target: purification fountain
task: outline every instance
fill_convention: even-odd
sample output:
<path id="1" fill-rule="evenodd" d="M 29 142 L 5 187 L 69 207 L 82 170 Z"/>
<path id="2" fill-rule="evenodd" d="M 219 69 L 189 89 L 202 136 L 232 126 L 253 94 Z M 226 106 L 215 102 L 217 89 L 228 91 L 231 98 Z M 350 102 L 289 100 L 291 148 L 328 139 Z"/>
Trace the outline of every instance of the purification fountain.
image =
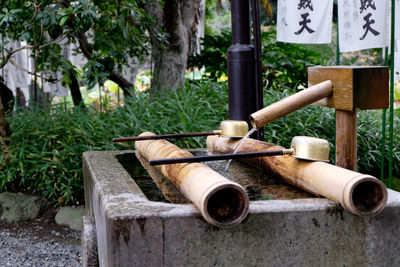
<path id="1" fill-rule="evenodd" d="M 144 142 L 150 142 L 135 151 L 107 151 L 85 152 L 83 158 L 86 210 L 82 242 L 83 254 L 83 265 L 98 264 L 102 266 L 335 266 L 339 265 L 360 266 L 396 266 L 400 264 L 398 253 L 400 246 L 396 234 L 400 225 L 400 193 L 385 188 L 377 179 L 347 169 L 353 169 L 353 162 L 345 169 L 327 163 L 307 162 L 285 155 L 278 159 L 260 162 L 260 158 L 250 160 L 250 164 L 255 162 L 262 167 L 272 163 L 267 172 L 246 163 L 235 161 L 226 173 L 222 170 L 226 163 L 207 163 L 210 168 L 242 187 L 249 198 L 248 209 L 246 202 L 242 202 L 247 215 L 230 227 L 211 223 L 205 216 L 200 204 L 198 208 L 189 202 L 189 195 L 194 189 L 167 180 L 167 167 L 154 167 L 149 165 L 150 150 L 159 155 L 164 154 L 164 150 L 155 146 L 146 150 L 151 141 Z M 345 101 L 352 112 L 373 95 L 369 93 L 378 91 L 382 94 L 387 94 L 386 83 L 364 82 L 366 78 L 385 76 L 386 68 L 370 68 L 352 69 L 344 68 L 314 70 L 312 85 L 321 76 L 331 81 L 331 93 L 319 96 L 321 103 L 340 110 L 334 102 L 339 100 L 337 93 L 348 96 Z M 238 141 L 227 137 L 209 136 L 208 147 L 222 153 L 231 152 Z M 263 110 L 251 117 L 257 127 L 260 119 L 270 113 Z M 336 76 L 322 75 L 323 71 L 330 73 L 347 72 L 347 87 L 340 74 Z M 383 97 L 381 102 L 370 102 L 366 108 L 380 108 L 385 105 Z M 353 161 L 354 155 L 341 150 L 335 152 Z M 358 186 L 354 178 L 367 178 L 365 186 Z M 247 150 L 255 146 L 251 142 L 262 142 L 250 139 L 243 146 Z M 342 120 L 337 131 L 351 128 L 355 124 L 345 125 Z M 240 199 L 241 194 L 225 195 L 223 199 Z M 177 177 L 187 177 L 179 173 L 185 170 L 170 167 L 170 171 L 177 172 Z M 352 137 L 343 140 L 354 140 L 354 131 L 339 134 Z M 343 195 L 335 189 L 337 184 L 342 184 L 345 189 Z M 204 154 L 206 150 L 190 150 L 193 155 Z M 201 183 L 202 175 L 195 175 L 195 181 Z M 304 106 L 317 100 L 313 98 L 304 102 Z M 351 175 L 348 184 L 342 177 Z M 349 198 L 341 202 L 342 196 L 348 194 Z M 185 187 L 183 196 L 178 190 Z M 304 183 L 306 175 L 311 182 Z M 332 170 L 337 171 L 336 181 Z M 328 178 L 331 184 L 324 186 Z M 300 185 L 301 190 L 291 185 Z M 290 112 L 290 108 L 279 115 Z M 181 156 L 188 156 L 185 151 Z M 346 145 L 353 147 L 353 143 Z"/>

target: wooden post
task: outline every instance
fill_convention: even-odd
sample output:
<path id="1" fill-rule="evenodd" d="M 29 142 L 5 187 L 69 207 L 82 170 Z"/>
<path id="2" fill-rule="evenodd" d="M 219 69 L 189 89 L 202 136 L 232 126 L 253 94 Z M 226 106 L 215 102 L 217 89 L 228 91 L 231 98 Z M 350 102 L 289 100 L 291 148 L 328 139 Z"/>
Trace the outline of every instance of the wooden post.
<path id="1" fill-rule="evenodd" d="M 323 67 L 319 66 L 317 67 L 312 67 L 308 69 L 308 80 L 309 86 L 317 84 L 328 79 L 332 81 L 333 87 L 333 94 L 325 99 L 317 102 L 318 105 L 324 106 L 336 109 L 336 165 L 353 171 L 357 170 L 357 114 L 356 109 L 364 110 L 379 109 L 386 109 L 389 104 L 389 71 L 388 67 L 364 66 L 327 66 Z"/>
<path id="2" fill-rule="evenodd" d="M 355 171 L 357 170 L 357 111 L 349 111 L 336 109 L 336 165 L 343 168 Z"/>

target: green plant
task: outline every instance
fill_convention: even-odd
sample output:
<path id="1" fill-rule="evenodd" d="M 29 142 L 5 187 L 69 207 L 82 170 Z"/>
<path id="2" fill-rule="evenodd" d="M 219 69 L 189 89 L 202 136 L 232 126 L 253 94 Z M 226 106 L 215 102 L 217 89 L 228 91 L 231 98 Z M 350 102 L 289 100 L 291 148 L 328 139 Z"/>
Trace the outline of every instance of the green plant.
<path id="1" fill-rule="evenodd" d="M 221 117 L 227 117 L 227 90 L 225 85 L 208 82 L 203 82 L 199 84 L 188 84 L 186 89 L 158 94 L 151 98 L 145 93 L 139 94 L 123 107 L 101 113 L 94 110 L 87 112 L 74 108 L 66 110 L 62 104 L 50 106 L 47 111 L 39 109 L 33 110 L 22 110 L 7 118 L 13 131 L 8 148 L 1 154 L 0 163 L 0 191 L 25 191 L 42 194 L 61 206 L 83 200 L 82 163 L 81 159 L 83 151 L 97 150 L 133 149 L 133 143 L 113 144 L 112 137 L 137 135 L 144 131 L 151 131 L 162 134 L 167 133 L 207 130 L 217 129 Z M 183 147 L 197 147 L 204 146 L 204 138 L 190 138 L 177 140 L 177 144 Z"/>
<path id="2" fill-rule="evenodd" d="M 146 93 L 139 94 L 122 107 L 100 113 L 94 110 L 83 112 L 78 108 L 66 109 L 62 104 L 50 106 L 48 110 L 22 110 L 7 118 L 13 131 L 8 148 L 0 156 L 0 191 L 27 191 L 41 194 L 59 205 L 75 203 L 83 200 L 82 163 L 82 152 L 90 150 L 134 149 L 133 143 L 113 144 L 112 137 L 135 136 L 147 130 L 159 134 L 211 130 L 217 129 L 221 121 L 228 118 L 228 100 L 226 84 L 203 80 L 203 81 L 188 83 L 185 89 L 157 93 L 151 97 Z M 265 140 L 289 148 L 292 137 L 299 135 L 317 136 L 329 140 L 331 147 L 331 162 L 333 162 L 335 127 L 334 110 L 316 106 L 308 106 L 265 126 Z M 358 116 L 359 126 L 358 133 L 359 171 L 379 176 L 380 164 L 380 134 L 381 130 L 380 111 L 361 111 Z M 205 147 L 205 137 L 198 137 L 173 140 L 177 145 L 186 148 Z M 291 94 L 290 90 L 265 90 L 265 106 Z M 394 176 L 400 177 L 400 159 L 399 142 L 397 138 L 394 148 Z M 400 111 L 396 109 L 395 122 L 395 136 L 399 136 L 400 126 Z"/>
<path id="3" fill-rule="evenodd" d="M 324 64 L 321 54 L 311 50 L 307 49 L 302 45 L 289 43 L 285 43 L 276 41 L 276 31 L 274 26 L 265 27 L 265 31 L 262 32 L 262 59 L 264 71 L 269 74 L 267 78 L 270 84 L 276 89 L 290 89 L 294 90 L 300 87 L 307 87 L 307 69 L 309 66 L 320 65 Z"/>
<path id="4" fill-rule="evenodd" d="M 210 78 L 217 78 L 223 74 L 227 74 L 227 51 L 232 43 L 231 38 L 231 34 L 230 30 L 226 29 L 221 29 L 220 33 L 212 33 L 206 34 L 202 41 L 203 41 L 202 46 L 204 47 L 201 53 L 190 57 L 189 60 L 188 66 L 196 66 L 200 67 L 205 66 L 207 73 L 210 73 Z"/>
<path id="5" fill-rule="evenodd" d="M 90 1 L 86 0 L 74 1 L 56 1 L 52 0 L 36 1 L 5 0 L 1 1 L 0 18 L 0 34 L 7 40 L 25 41 L 27 45 L 20 48 L 30 50 L 35 57 L 36 66 L 35 71 L 41 72 L 45 78 L 53 78 L 53 73 L 61 72 L 65 75 L 70 74 L 73 67 L 69 61 L 63 54 L 61 44 L 65 42 L 69 44 L 74 43 L 80 46 L 73 52 L 84 56 L 87 60 L 87 64 L 82 70 L 88 86 L 92 87 L 97 83 L 104 83 L 106 78 L 113 80 L 123 89 L 127 92 L 133 89 L 133 85 L 123 77 L 123 65 L 129 65 L 129 58 L 143 59 L 150 51 L 149 27 L 156 36 L 152 41 L 159 41 L 164 40 L 164 35 L 157 27 L 153 27 L 155 20 L 146 10 L 145 6 L 159 1 L 145 1 L 141 0 L 131 1 L 122 0 L 118 1 Z M 11 51 L 6 47 L 5 42 L 0 45 L 1 58 L 0 69 L 5 65 L 12 54 L 17 53 L 20 49 Z"/>

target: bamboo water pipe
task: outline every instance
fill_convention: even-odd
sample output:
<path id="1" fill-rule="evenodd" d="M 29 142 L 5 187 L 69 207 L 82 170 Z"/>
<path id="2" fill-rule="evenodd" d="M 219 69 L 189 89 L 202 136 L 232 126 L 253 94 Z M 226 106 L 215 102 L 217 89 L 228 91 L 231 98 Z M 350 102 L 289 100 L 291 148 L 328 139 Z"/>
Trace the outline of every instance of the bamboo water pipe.
<path id="1" fill-rule="evenodd" d="M 157 167 L 164 176 L 171 181 L 180 192 L 196 206 L 197 206 L 205 220 L 211 224 L 220 227 L 229 227 L 239 224 L 248 214 L 249 199 L 245 191 L 242 186 L 229 180 L 202 163 L 179 163 L 181 164 L 162 165 Z M 148 140 L 146 141 L 136 141 L 135 146 L 136 150 L 148 160 L 167 158 L 177 158 L 194 156 L 189 152 L 184 150 L 165 140 Z M 149 136 L 154 134 L 150 132 L 145 132 L 138 136 Z"/>
<path id="2" fill-rule="evenodd" d="M 345 209 L 354 214 L 362 216 L 368 216 L 375 215 L 382 211 L 387 201 L 387 190 L 384 184 L 374 177 L 362 174 L 329 164 L 322 162 L 313 162 L 301 160 L 286 155 L 286 156 L 254 158 L 246 161 L 261 168 L 270 173 L 276 175 L 287 182 L 293 185 L 316 195 L 319 195 L 340 203 Z M 208 149 L 219 153 L 231 153 L 236 148 L 238 141 L 230 139 L 219 138 L 215 136 L 209 136 L 207 139 L 207 145 Z M 247 139 L 238 152 L 243 152 L 273 150 L 282 149 L 282 147 L 252 139 Z"/>
<path id="3" fill-rule="evenodd" d="M 333 90 L 332 83 L 330 80 L 328 80 L 307 88 L 309 89 L 304 90 L 285 98 L 266 107 L 250 115 L 250 122 L 254 128 L 258 129 L 266 124 L 284 116 L 301 108 L 331 95 Z"/>

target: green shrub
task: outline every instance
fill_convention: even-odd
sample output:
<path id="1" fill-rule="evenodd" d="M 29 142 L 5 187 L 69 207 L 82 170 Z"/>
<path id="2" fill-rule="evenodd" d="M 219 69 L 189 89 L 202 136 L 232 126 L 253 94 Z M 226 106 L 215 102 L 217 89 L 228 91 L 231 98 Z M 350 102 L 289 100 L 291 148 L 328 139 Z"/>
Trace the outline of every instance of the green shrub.
<path id="1" fill-rule="evenodd" d="M 8 149 L 0 160 L 0 191 L 27 191 L 41 194 L 60 205 L 75 203 L 83 200 L 82 163 L 81 157 L 84 151 L 93 150 L 133 149 L 133 143 L 112 144 L 112 137 L 133 136 L 145 131 L 151 131 L 158 134 L 212 130 L 218 128 L 220 121 L 228 118 L 227 85 L 203 80 L 202 82 L 188 84 L 187 88 L 168 92 L 150 97 L 146 94 L 140 94 L 125 106 L 104 113 L 90 112 L 85 113 L 78 109 L 65 110 L 59 105 L 52 106 L 49 111 L 38 110 L 34 111 L 27 110 L 19 112 L 8 118 L 13 132 Z M 334 110 L 315 106 L 309 106 L 265 126 L 265 140 L 289 148 L 292 137 L 298 135 L 310 135 L 328 139 L 331 144 L 331 159 L 335 153 L 333 149 L 335 128 Z M 380 166 L 380 137 L 381 127 L 379 111 L 359 111 L 359 128 L 358 132 L 359 144 L 359 171 L 378 175 Z M 183 148 L 196 147 L 205 147 L 205 137 L 176 139 L 175 143 Z M 288 91 L 279 92 L 265 91 L 265 105 L 272 103 L 288 95 Z M 394 175 L 400 177 L 400 157 L 398 138 L 394 150 Z M 396 109 L 395 136 L 399 136 L 400 123 L 398 110 Z"/>
<path id="2" fill-rule="evenodd" d="M 262 34 L 262 59 L 264 72 L 268 74 L 268 80 L 272 87 L 278 90 L 282 89 L 295 90 L 301 87 L 307 87 L 307 68 L 316 65 L 322 65 L 325 63 L 321 54 L 315 51 L 308 49 L 306 49 L 304 45 L 280 42 L 276 41 L 276 30 L 274 26 L 269 26 Z"/>
<path id="3" fill-rule="evenodd" d="M 39 110 L 22 110 L 8 118 L 12 132 L 9 147 L 0 159 L 0 191 L 27 191 L 40 194 L 62 205 L 74 203 L 83 200 L 82 163 L 81 156 L 84 151 L 95 150 L 133 149 L 133 143 L 113 144 L 111 138 L 122 136 L 133 136 L 145 131 L 151 131 L 162 134 L 167 133 L 196 131 L 217 129 L 220 119 L 227 116 L 227 90 L 225 85 L 205 82 L 201 84 L 188 84 L 187 88 L 173 92 L 169 91 L 151 98 L 146 94 L 140 94 L 125 106 L 104 113 L 90 112 L 86 113 L 78 109 L 70 109 L 65 111 L 62 104 L 51 106 L 49 111 Z M 204 138 L 179 139 L 176 143 L 183 147 L 198 147 L 204 144 Z"/>
<path id="4" fill-rule="evenodd" d="M 224 74 L 227 74 L 227 53 L 228 49 L 232 44 L 231 31 L 227 29 L 223 29 L 218 33 L 207 33 L 202 40 L 202 48 L 201 54 L 196 54 L 189 57 L 189 66 L 195 66 L 200 67 L 205 66 L 206 70 L 205 71 L 210 74 L 211 78 L 215 79 L 219 77 Z"/>

